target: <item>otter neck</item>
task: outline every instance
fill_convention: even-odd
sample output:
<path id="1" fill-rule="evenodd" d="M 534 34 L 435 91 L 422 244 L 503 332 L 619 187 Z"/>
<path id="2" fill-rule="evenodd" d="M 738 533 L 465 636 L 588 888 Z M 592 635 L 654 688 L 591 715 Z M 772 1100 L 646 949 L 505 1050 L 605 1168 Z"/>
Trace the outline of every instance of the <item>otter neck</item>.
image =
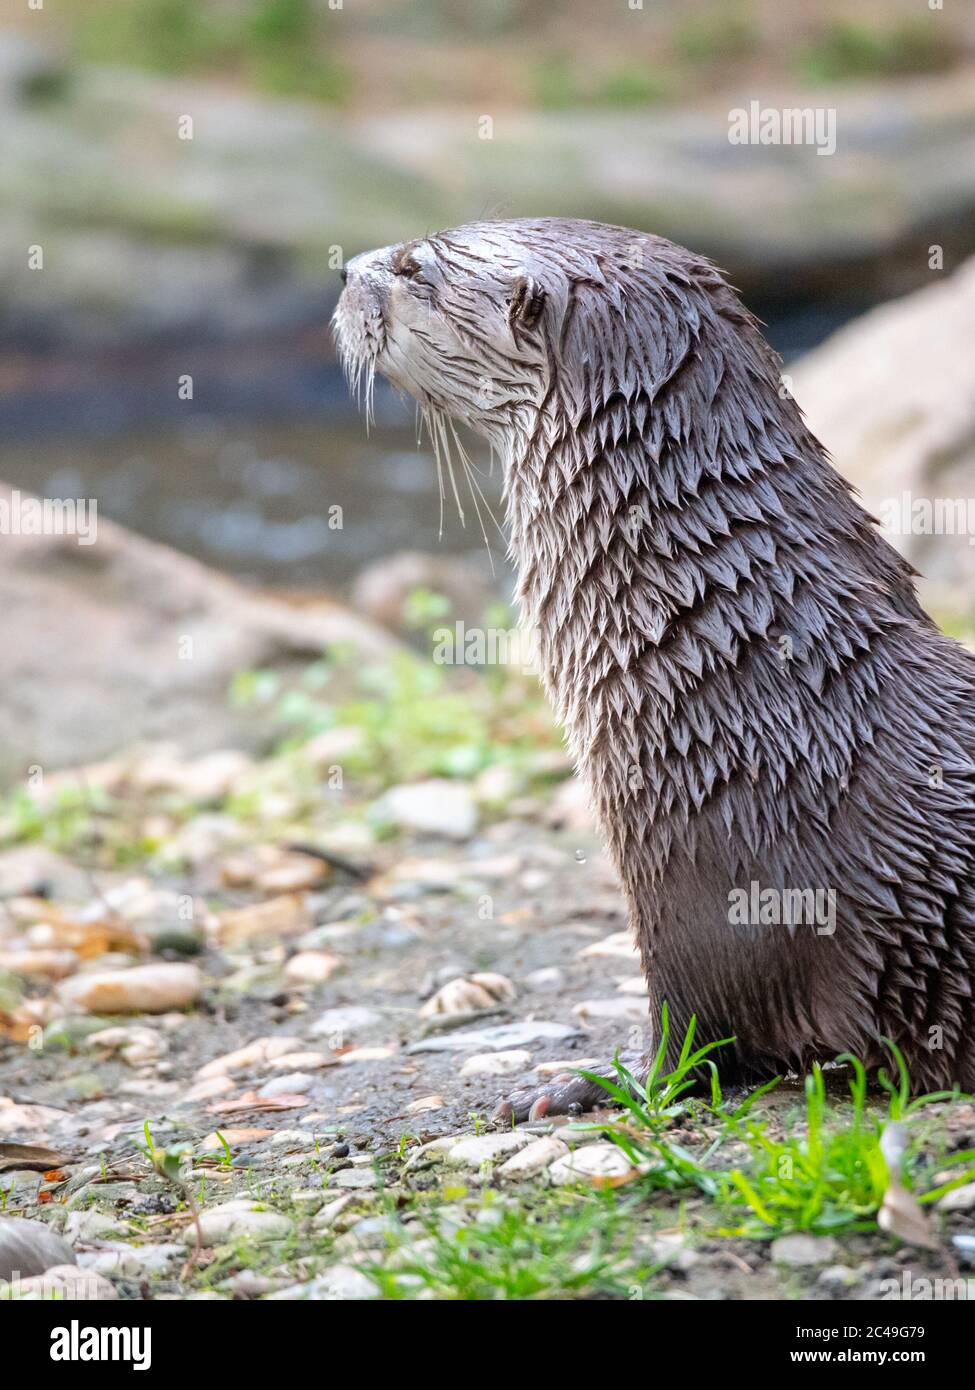
<path id="1" fill-rule="evenodd" d="M 904 562 L 884 543 L 806 429 L 792 402 L 779 400 L 774 380 L 738 382 L 727 372 L 711 412 L 688 417 L 685 398 L 613 397 L 571 427 L 557 410 L 543 408 L 532 434 L 512 456 L 506 475 L 506 500 L 523 620 L 536 634 L 543 679 L 630 895 L 661 877 L 675 851 L 694 856 L 696 838 L 708 813 L 714 813 L 741 851 L 734 874 L 774 835 L 788 833 L 793 796 L 755 810 L 761 783 L 806 779 L 825 817 L 841 796 L 868 726 L 871 651 L 886 626 L 922 618 Z M 844 728 L 833 727 L 819 715 L 829 682 L 853 680 L 854 719 Z"/>

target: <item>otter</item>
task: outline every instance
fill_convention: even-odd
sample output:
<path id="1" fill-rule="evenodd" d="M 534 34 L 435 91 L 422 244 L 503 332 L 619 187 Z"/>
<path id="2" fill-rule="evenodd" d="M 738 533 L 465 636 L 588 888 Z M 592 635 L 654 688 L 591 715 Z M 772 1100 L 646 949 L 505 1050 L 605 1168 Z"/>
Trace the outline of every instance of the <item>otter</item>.
<path id="1" fill-rule="evenodd" d="M 593 221 L 544 219 L 479 222 L 351 259 L 334 321 L 340 355 L 354 381 L 381 373 L 416 399 L 440 441 L 455 419 L 486 438 L 503 460 L 503 492 L 522 620 L 535 630 L 543 680 L 620 877 L 649 989 L 651 1029 L 666 1001 L 674 1039 L 697 1017 L 697 1042 L 735 1040 L 712 1054 L 723 1080 L 748 1083 L 850 1052 L 876 1070 L 891 1040 L 903 1053 L 914 1088 L 975 1087 L 975 656 L 941 633 L 916 598 L 913 568 L 890 547 L 808 429 L 755 320 L 712 262 L 662 238 Z M 512 1093 L 498 1113 L 516 1119 L 592 1107 L 606 1093 L 578 1075 Z"/>

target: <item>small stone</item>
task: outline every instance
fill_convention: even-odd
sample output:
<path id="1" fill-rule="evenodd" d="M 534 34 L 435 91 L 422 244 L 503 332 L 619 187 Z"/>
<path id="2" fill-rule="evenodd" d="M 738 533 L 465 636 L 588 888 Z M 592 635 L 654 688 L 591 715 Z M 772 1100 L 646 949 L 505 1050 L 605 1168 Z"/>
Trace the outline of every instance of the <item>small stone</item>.
<path id="1" fill-rule="evenodd" d="M 357 1301 L 379 1297 L 379 1289 L 368 1277 L 350 1265 L 334 1265 L 324 1273 L 309 1281 L 287 1287 L 269 1296 L 271 1300 L 326 1301 Z"/>
<path id="2" fill-rule="evenodd" d="M 551 1022 L 538 1020 L 504 1024 L 488 1028 L 460 1030 L 445 1034 L 432 1035 L 412 1043 L 406 1050 L 410 1053 L 449 1051 L 463 1051 L 488 1048 L 502 1050 L 518 1048 L 534 1042 L 563 1041 L 577 1034 L 578 1029 Z"/>
<path id="3" fill-rule="evenodd" d="M 532 1140 L 533 1136 L 515 1130 L 486 1135 L 463 1138 L 453 1144 L 447 1154 L 447 1162 L 452 1165 L 462 1166 L 477 1171 L 485 1163 L 493 1163 L 526 1147 Z"/>
<path id="4" fill-rule="evenodd" d="M 535 1176 L 546 1170 L 555 1162 L 568 1156 L 570 1151 L 567 1145 L 553 1136 L 545 1136 L 536 1139 L 504 1162 L 498 1170 L 498 1178 L 526 1178 Z"/>
<path id="5" fill-rule="evenodd" d="M 272 1079 L 263 1085 L 258 1092 L 259 1098 L 268 1099 L 283 1095 L 303 1095 L 314 1085 L 315 1079 L 310 1073 L 292 1072 Z"/>
<path id="6" fill-rule="evenodd" d="M 579 959 L 609 957 L 640 962 L 640 956 L 631 931 L 625 930 L 610 935 L 581 949 L 577 954 Z"/>
<path id="7" fill-rule="evenodd" d="M 247 1199 L 238 1199 L 209 1208 L 200 1213 L 200 1224 L 204 1246 L 209 1246 L 244 1239 L 260 1242 L 284 1238 L 292 1232 L 293 1224 L 288 1218 L 276 1212 L 261 1209 L 258 1204 Z M 191 1221 L 184 1231 L 184 1242 L 191 1247 L 196 1244 L 196 1226 Z"/>
<path id="8" fill-rule="evenodd" d="M 936 1205 L 940 1210 L 951 1211 L 968 1211 L 975 1208 L 975 1182 L 970 1182 L 953 1189 L 945 1194 L 937 1201 Z"/>
<path id="9" fill-rule="evenodd" d="M 478 809 L 470 788 L 459 782 L 442 779 L 432 779 L 428 781 L 392 787 L 371 809 L 372 819 L 404 829 L 438 835 L 452 839 L 468 839 L 477 827 Z"/>
<path id="10" fill-rule="evenodd" d="M 362 1190 L 375 1188 L 380 1183 L 377 1174 L 370 1168 L 359 1167 L 343 1169 L 331 1175 L 330 1186 L 345 1190 Z"/>
<path id="11" fill-rule="evenodd" d="M 829 1266 L 821 1271 L 817 1278 L 817 1283 L 828 1288 L 847 1288 L 858 1282 L 860 1277 L 856 1271 L 845 1265 L 839 1264 Z"/>
<path id="12" fill-rule="evenodd" d="M 273 1135 L 275 1131 L 264 1128 L 244 1128 L 234 1129 L 228 1128 L 213 1132 L 201 1140 L 198 1147 L 201 1152 L 225 1152 L 225 1146 L 236 1147 L 250 1143 L 258 1142 Z"/>
<path id="13" fill-rule="evenodd" d="M 553 966 L 541 968 L 532 972 L 524 978 L 524 984 L 527 989 L 534 992 L 554 992 L 561 989 L 565 981 L 565 973 L 561 968 Z"/>
<path id="14" fill-rule="evenodd" d="M 651 1249 L 653 1261 L 664 1265 L 668 1268 L 686 1272 L 701 1258 L 688 1245 L 688 1236 L 683 1232 L 663 1232 L 653 1239 Z"/>
<path id="15" fill-rule="evenodd" d="M 381 1022 L 381 1015 L 375 1011 L 364 1007 L 354 1005 L 326 1010 L 308 1030 L 315 1036 L 325 1036 L 337 1040 L 330 1044 L 336 1047 L 344 1045 L 343 1041 L 353 1034 L 361 1032 Z"/>
<path id="16" fill-rule="evenodd" d="M 443 1108 L 445 1104 L 443 1097 L 437 1094 L 418 1098 L 406 1106 L 404 1114 L 411 1115 L 437 1111 Z"/>
<path id="17" fill-rule="evenodd" d="M 60 985 L 59 997 L 63 1005 L 89 1013 L 110 1014 L 135 1012 L 144 1013 L 161 1013 L 185 1007 L 198 1000 L 203 988 L 203 977 L 197 966 L 186 963 L 153 963 L 126 969 L 92 971 L 73 976 Z"/>
<path id="18" fill-rule="evenodd" d="M 770 1251 L 771 1257 L 774 1262 L 796 1268 L 828 1264 L 831 1260 L 835 1260 L 840 1251 L 839 1245 L 833 1237 L 816 1236 L 803 1233 L 796 1233 L 780 1237 L 772 1241 Z"/>
<path id="19" fill-rule="evenodd" d="M 387 1047 L 380 1047 L 363 1047 L 351 1049 L 338 1057 L 339 1065 L 350 1065 L 365 1062 L 385 1061 L 394 1055 L 394 1049 Z"/>
<path id="20" fill-rule="evenodd" d="M 549 1170 L 550 1181 L 556 1185 L 566 1185 L 586 1181 L 596 1184 L 604 1183 L 611 1185 L 628 1180 L 638 1172 L 620 1147 L 609 1142 L 594 1142 L 572 1150 L 567 1156 L 556 1161 Z"/>
<path id="21" fill-rule="evenodd" d="M 64 1227 L 64 1235 L 71 1244 L 87 1243 L 120 1234 L 119 1224 L 112 1218 L 97 1210 L 90 1209 L 82 1211 L 69 1211 L 66 1217 Z"/>
<path id="22" fill-rule="evenodd" d="M 565 1072 L 573 1072 L 581 1070 L 592 1070 L 602 1065 L 604 1059 L 589 1057 L 584 1057 L 538 1063 L 533 1070 L 541 1076 L 556 1075 Z"/>
<path id="23" fill-rule="evenodd" d="M 64 1239 L 44 1223 L 26 1218 L 0 1217 L 0 1281 L 9 1280 L 17 1273 L 24 1278 L 44 1273 L 52 1267 L 71 1263 L 74 1257 L 71 1249 Z"/>
<path id="24" fill-rule="evenodd" d="M 214 933 L 218 943 L 224 945 L 239 944 L 265 938 L 272 939 L 303 933 L 311 926 L 304 892 L 295 892 L 278 895 L 262 903 L 221 913 L 217 916 Z"/>
<path id="25" fill-rule="evenodd" d="M 61 980 L 74 973 L 78 969 L 79 957 L 73 950 L 37 949 L 33 950 L 10 950 L 0 952 L 0 971 L 31 978 Z"/>
<path id="26" fill-rule="evenodd" d="M 344 963 L 339 956 L 323 951 L 300 951 L 290 958 L 284 967 L 284 977 L 291 983 L 299 985 L 313 985 L 326 982 Z"/>
<path id="27" fill-rule="evenodd" d="M 647 1018 L 647 1000 L 645 994 L 638 999 L 625 996 L 609 999 L 583 1001 L 574 1006 L 573 1012 L 580 1020 L 601 1019 L 641 1022 Z"/>
<path id="28" fill-rule="evenodd" d="M 294 1050 L 296 1040 L 292 1038 L 276 1037 L 262 1037 L 236 1050 L 213 1059 L 198 1069 L 195 1076 L 202 1081 L 216 1077 L 226 1076 L 264 1065 L 277 1057 L 285 1054 L 290 1050 Z"/>
<path id="29" fill-rule="evenodd" d="M 506 1076 L 526 1070 L 531 1064 L 531 1054 L 523 1049 L 476 1054 L 465 1061 L 460 1069 L 460 1076 Z"/>
<path id="30" fill-rule="evenodd" d="M 274 1071 L 283 1070 L 316 1070 L 331 1066 L 335 1064 L 336 1059 L 328 1054 L 316 1051 L 303 1051 L 286 1053 L 274 1058 L 266 1063 L 266 1069 Z"/>
<path id="31" fill-rule="evenodd" d="M 620 994 L 637 996 L 641 998 L 646 1006 L 648 991 L 647 983 L 642 975 L 629 978 L 620 982 L 617 986 L 617 992 Z"/>
<path id="32" fill-rule="evenodd" d="M 468 976 L 456 978 L 443 985 L 420 1009 L 420 1017 L 427 1018 L 444 1015 L 448 1016 L 479 1012 L 493 1008 L 499 1003 L 514 999 L 516 994 L 515 986 L 504 976 L 487 972 L 479 972 Z"/>
<path id="33" fill-rule="evenodd" d="M 142 1066 L 158 1060 L 165 1052 L 165 1044 L 157 1032 L 150 1028 L 137 1026 L 102 1029 L 88 1036 L 86 1040 L 86 1047 L 104 1049 L 106 1056 L 118 1053 L 129 1066 Z"/>

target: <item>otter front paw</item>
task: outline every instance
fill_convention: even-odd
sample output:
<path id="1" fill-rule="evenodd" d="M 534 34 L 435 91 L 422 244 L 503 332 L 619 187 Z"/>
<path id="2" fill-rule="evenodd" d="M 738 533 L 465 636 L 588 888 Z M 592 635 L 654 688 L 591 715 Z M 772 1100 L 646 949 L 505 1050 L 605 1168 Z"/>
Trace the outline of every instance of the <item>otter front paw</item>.
<path id="1" fill-rule="evenodd" d="M 604 1087 L 574 1072 L 565 1072 L 552 1077 L 543 1084 L 518 1088 L 501 1101 L 494 1112 L 494 1119 L 503 1123 L 539 1120 L 547 1115 L 576 1114 L 616 1103 Z M 624 1057 L 620 1060 L 638 1082 L 648 1070 L 646 1058 Z M 591 1070 L 620 1085 L 620 1077 L 614 1065 L 609 1064 Z"/>

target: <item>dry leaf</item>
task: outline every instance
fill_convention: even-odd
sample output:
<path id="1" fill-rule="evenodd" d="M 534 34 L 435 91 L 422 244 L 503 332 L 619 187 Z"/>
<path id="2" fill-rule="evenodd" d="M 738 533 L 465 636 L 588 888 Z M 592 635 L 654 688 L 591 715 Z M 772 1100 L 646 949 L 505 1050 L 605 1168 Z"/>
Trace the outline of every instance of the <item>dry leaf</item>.
<path id="1" fill-rule="evenodd" d="M 914 1196 L 895 1179 L 891 1179 L 877 1217 L 880 1228 L 908 1243 L 928 1249 L 939 1249 L 939 1242 L 932 1229 L 926 1215 Z"/>
<path id="2" fill-rule="evenodd" d="M 214 1102 L 206 1108 L 208 1113 L 226 1114 L 248 1111 L 272 1111 L 306 1107 L 310 1103 L 306 1096 L 294 1094 L 284 1094 L 272 1097 L 261 1098 L 256 1091 L 249 1091 L 235 1099 Z"/>
<path id="3" fill-rule="evenodd" d="M 21 1170 L 45 1173 L 49 1170 L 59 1169 L 63 1165 L 73 1160 L 45 1146 L 23 1144 L 12 1142 L 0 1142 L 0 1172 Z"/>
<path id="4" fill-rule="evenodd" d="M 223 912 L 217 918 L 216 936 L 220 944 L 229 945 L 266 937 L 270 938 L 290 935 L 307 930 L 311 923 L 303 893 L 291 893 L 274 897 L 261 904 Z"/>

